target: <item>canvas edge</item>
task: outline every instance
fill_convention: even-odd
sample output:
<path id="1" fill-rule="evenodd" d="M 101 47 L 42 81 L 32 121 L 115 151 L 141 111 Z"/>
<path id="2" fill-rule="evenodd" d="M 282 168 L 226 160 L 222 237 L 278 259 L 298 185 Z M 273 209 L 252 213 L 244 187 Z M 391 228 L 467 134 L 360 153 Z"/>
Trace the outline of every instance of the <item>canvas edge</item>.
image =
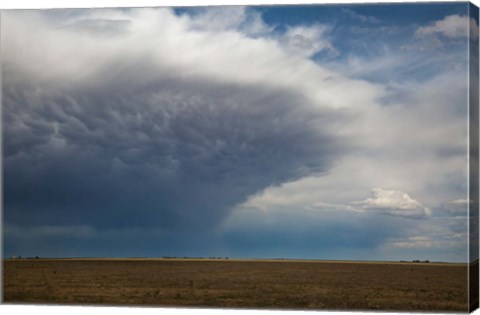
<path id="1" fill-rule="evenodd" d="M 468 221 L 469 219 L 468 234 L 469 239 L 468 258 L 469 265 L 468 272 L 468 309 L 471 313 L 479 307 L 479 266 L 478 262 L 479 244 L 478 220 L 479 214 L 479 88 L 478 84 L 479 80 L 479 51 L 478 30 L 479 10 L 477 6 L 470 2 L 468 10 L 470 19 L 477 23 L 469 23 L 468 70 L 468 84 L 469 90 L 468 94 L 469 120 L 469 160 L 468 164 L 469 170 L 469 204 Z"/>
<path id="2" fill-rule="evenodd" d="M 1 128 L 0 133 L 0 232 L 0 274 L 0 303 L 3 304 L 4 302 L 4 288 L 3 273 L 4 259 L 5 259 L 3 250 L 4 248 L 4 241 L 3 237 L 4 227 L 4 216 L 3 189 L 4 185 L 3 178 L 3 117 L 3 53 L 3 45 L 2 47 L 3 39 L 3 16 L 4 10 L 0 8 L 0 124 Z"/>

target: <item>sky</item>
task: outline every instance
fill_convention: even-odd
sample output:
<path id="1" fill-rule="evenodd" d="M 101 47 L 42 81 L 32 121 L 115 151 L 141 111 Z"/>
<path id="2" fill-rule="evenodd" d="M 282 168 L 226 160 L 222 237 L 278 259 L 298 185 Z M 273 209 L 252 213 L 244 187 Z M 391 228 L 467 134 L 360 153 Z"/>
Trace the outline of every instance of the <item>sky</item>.
<path id="1" fill-rule="evenodd" d="M 3 252 L 6 257 L 14 255 L 49 257 L 212 257 L 382 260 L 422 260 L 464 262 L 468 260 L 468 89 L 469 45 L 478 46 L 478 16 L 471 18 L 468 3 L 436 3 L 428 4 L 276 6 L 112 9 L 2 10 L 1 36 L 3 117 Z"/>

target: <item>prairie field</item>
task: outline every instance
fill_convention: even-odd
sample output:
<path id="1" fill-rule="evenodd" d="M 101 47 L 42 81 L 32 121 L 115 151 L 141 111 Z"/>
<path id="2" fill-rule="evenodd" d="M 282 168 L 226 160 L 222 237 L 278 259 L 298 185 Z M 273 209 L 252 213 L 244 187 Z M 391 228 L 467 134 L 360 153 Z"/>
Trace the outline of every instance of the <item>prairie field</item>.
<path id="1" fill-rule="evenodd" d="M 267 260 L 146 259 L 24 259 L 20 260 L 3 260 L 4 303 L 37 304 L 141 305 L 162 306 L 260 308 L 275 309 L 279 308 L 294 309 L 359 309 L 458 311 L 466 312 L 468 308 L 467 279 L 467 264 L 407 263 Z"/>

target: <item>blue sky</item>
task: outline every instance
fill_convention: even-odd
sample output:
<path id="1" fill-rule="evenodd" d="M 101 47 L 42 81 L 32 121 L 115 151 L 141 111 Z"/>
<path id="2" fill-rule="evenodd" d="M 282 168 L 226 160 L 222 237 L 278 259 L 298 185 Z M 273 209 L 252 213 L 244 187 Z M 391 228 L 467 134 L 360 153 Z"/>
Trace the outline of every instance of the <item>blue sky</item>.
<path id="1" fill-rule="evenodd" d="M 49 257 L 113 257 L 216 256 L 268 258 L 274 257 L 324 259 L 467 261 L 467 208 L 468 33 L 478 36 L 478 20 L 472 19 L 466 3 L 427 4 L 279 6 L 231 7 L 14 11 L 2 12 L 4 179 L 4 254 Z"/>

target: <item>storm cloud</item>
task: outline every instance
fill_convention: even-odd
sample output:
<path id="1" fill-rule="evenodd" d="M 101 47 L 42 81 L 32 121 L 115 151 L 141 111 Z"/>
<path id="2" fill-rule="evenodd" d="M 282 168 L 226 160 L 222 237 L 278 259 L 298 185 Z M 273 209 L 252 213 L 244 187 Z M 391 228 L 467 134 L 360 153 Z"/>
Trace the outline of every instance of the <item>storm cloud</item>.
<path id="1" fill-rule="evenodd" d="M 2 11 L 2 97 L 4 254 L 60 257 L 77 256 L 145 257 L 180 256 L 278 257 L 293 258 L 467 261 L 468 212 L 468 67 L 467 40 L 463 31 L 476 22 L 467 18 L 468 5 L 462 4 L 437 4 L 436 14 L 425 16 L 416 5 L 397 6 L 394 17 L 386 10 L 345 6 L 275 7 L 233 7 Z"/>
<path id="2" fill-rule="evenodd" d="M 332 109 L 319 107 L 294 89 L 283 89 L 261 84 L 223 82 L 184 72 L 155 62 L 155 53 L 163 47 L 152 47 L 138 52 L 135 47 L 121 46 L 121 52 L 110 50 L 112 58 L 99 65 L 83 59 L 94 58 L 89 46 L 65 54 L 61 64 L 80 64 L 95 68 L 74 73 L 57 67 L 34 74 L 23 62 L 34 63 L 50 62 L 46 58 L 33 60 L 15 53 L 35 49 L 31 42 L 8 38 L 10 26 L 23 17 L 22 12 L 6 16 L 7 42 L 5 53 L 4 109 L 5 221 L 17 225 L 88 225 L 100 227 L 142 226 L 211 228 L 227 216 L 232 207 L 268 187 L 295 180 L 312 173 L 320 174 L 328 170 L 334 159 L 346 149 L 345 142 L 331 132 L 331 121 L 338 123 L 343 117 Z M 65 40 L 65 36 L 91 32 L 103 34 L 106 30 L 105 22 L 89 23 L 82 18 L 81 22 L 56 30 L 50 48 L 70 44 L 75 39 Z M 111 45 L 120 45 L 114 36 Z M 46 17 L 34 15 L 41 21 Z M 129 23 L 141 23 L 134 19 Z"/>

